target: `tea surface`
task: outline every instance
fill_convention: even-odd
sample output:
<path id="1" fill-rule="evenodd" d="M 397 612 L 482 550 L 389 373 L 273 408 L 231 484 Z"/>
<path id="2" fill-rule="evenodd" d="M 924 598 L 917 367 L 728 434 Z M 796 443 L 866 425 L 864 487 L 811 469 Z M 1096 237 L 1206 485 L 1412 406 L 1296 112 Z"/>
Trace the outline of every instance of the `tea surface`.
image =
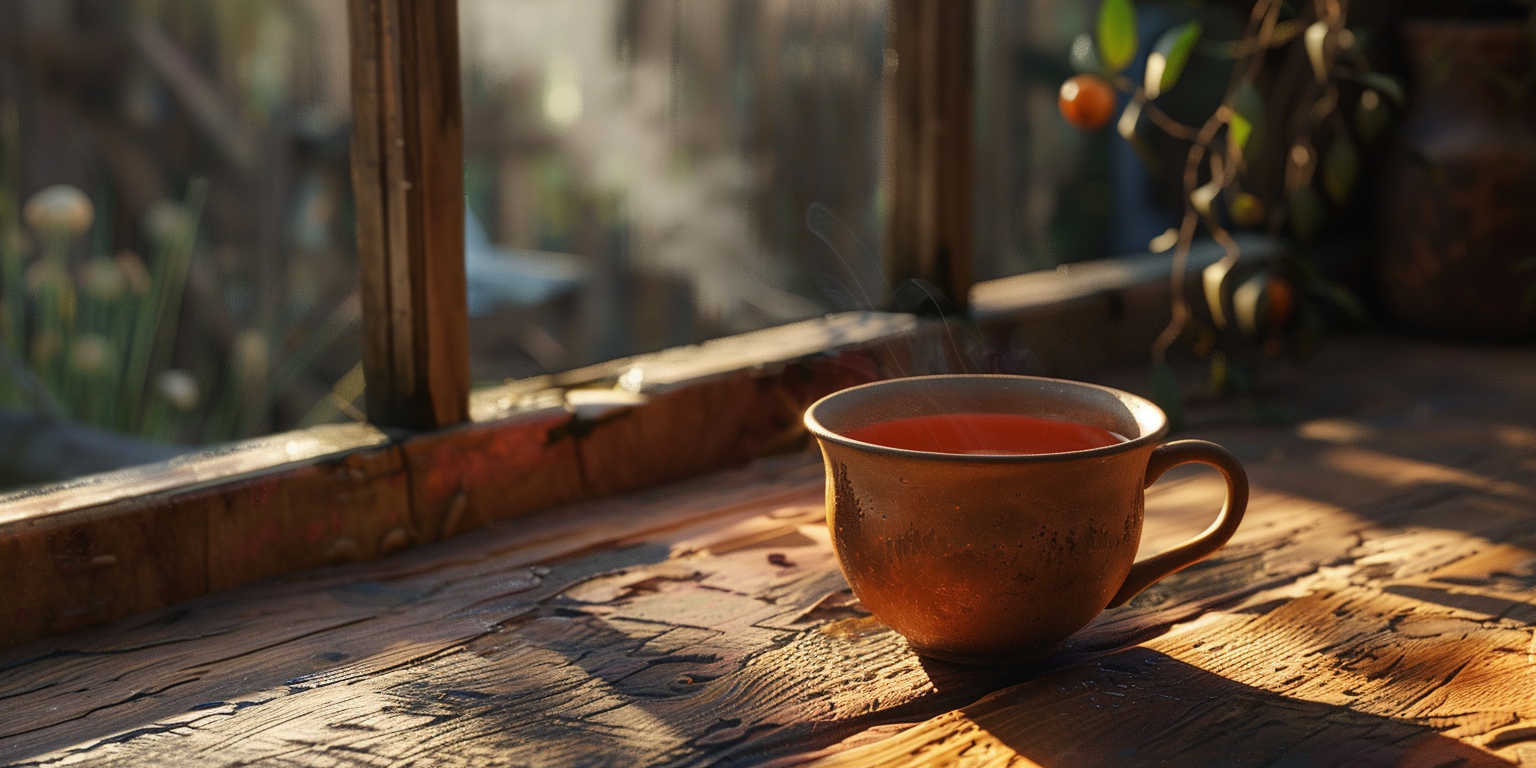
<path id="1" fill-rule="evenodd" d="M 876 423 L 847 433 L 848 437 L 864 442 L 894 448 L 937 453 L 1007 455 L 1058 453 L 1102 447 L 1126 441 L 1125 437 L 1105 429 L 1070 421 L 1017 414 L 961 413 L 921 416 Z"/>

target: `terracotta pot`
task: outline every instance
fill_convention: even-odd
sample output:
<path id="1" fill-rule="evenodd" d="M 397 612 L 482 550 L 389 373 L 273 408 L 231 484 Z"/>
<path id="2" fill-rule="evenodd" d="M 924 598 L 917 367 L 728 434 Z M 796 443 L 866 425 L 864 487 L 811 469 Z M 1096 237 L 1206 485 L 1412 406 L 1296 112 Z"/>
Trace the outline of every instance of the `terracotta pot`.
<path id="1" fill-rule="evenodd" d="M 1399 142 L 1382 177 L 1382 215 L 1379 220 L 1378 279 L 1384 305 L 1402 323 L 1419 329 L 1461 336 L 1510 339 L 1531 336 L 1536 329 L 1536 317 L 1526 293 L 1536 284 L 1536 270 L 1526 264 L 1536 253 L 1536 91 L 1520 96 L 1509 88 L 1522 83 L 1532 54 L 1528 29 L 1517 23 L 1414 22 L 1406 27 L 1405 37 L 1416 83 Z"/>
<path id="2" fill-rule="evenodd" d="M 1093 385 L 1035 377 L 962 375 L 896 379 L 843 390 L 819 401 L 806 412 L 806 423 L 823 448 L 827 473 L 827 512 L 834 548 L 849 584 L 868 610 L 907 639 L 918 654 L 961 663 L 1008 663 L 1045 656 L 1107 607 L 1123 604 L 1156 581 L 1215 552 L 1233 535 L 1243 515 L 1249 490 L 1238 461 L 1216 444 L 1191 439 L 1159 445 L 1167 429 L 1166 416 L 1152 403 L 1129 394 Z M 902 449 L 863 442 L 847 435 L 870 425 L 908 417 L 963 413 L 1017 414 L 1085 423 L 1126 437 L 1125 442 L 1083 450 L 1040 454 L 942 453 Z M 1188 462 L 1210 463 L 1227 477 L 1229 500 L 1209 529 L 1184 544 L 1134 563 L 1141 535 L 1145 488 L 1171 467 Z"/>

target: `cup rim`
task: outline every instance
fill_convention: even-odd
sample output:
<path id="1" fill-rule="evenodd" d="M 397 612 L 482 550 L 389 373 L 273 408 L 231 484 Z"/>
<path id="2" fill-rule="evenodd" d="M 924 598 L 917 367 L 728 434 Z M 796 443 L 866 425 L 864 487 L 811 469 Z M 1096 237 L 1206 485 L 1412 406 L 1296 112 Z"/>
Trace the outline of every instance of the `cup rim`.
<path id="1" fill-rule="evenodd" d="M 1045 463 L 1105 457 L 1133 450 L 1162 441 L 1169 431 L 1168 417 L 1160 407 L 1145 398 L 1107 386 L 1056 378 L 1002 374 L 943 374 L 886 379 L 846 388 L 822 397 L 807 408 L 803 419 L 806 427 L 817 439 L 874 454 L 934 461 L 994 464 L 1029 463 Z M 1111 445 L 1082 450 L 1032 454 L 963 454 L 922 451 L 886 446 L 854 439 L 826 428 L 816 417 L 817 410 L 830 400 L 853 391 L 918 380 L 951 380 L 974 379 L 1022 380 L 1093 389 L 1105 392 L 1124 402 L 1148 409 L 1157 416 L 1157 426 L 1141 436 Z"/>

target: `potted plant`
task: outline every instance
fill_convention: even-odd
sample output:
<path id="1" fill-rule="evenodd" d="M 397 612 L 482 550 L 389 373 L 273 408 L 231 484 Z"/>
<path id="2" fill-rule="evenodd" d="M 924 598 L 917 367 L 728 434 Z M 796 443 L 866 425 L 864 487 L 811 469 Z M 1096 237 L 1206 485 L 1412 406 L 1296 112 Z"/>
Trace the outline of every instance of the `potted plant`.
<path id="1" fill-rule="evenodd" d="M 1087 131 L 1111 125 L 1153 171 L 1176 185 L 1182 223 L 1150 242 L 1151 251 L 1174 251 L 1172 320 L 1153 347 L 1153 394 L 1176 419 L 1181 407 L 1179 388 L 1167 361 L 1168 351 L 1181 336 L 1190 339 L 1195 353 L 1207 361 L 1214 391 L 1249 393 L 1262 355 L 1308 354 L 1320 333 L 1324 312 L 1335 311 L 1363 320 L 1361 304 L 1347 288 L 1320 275 L 1312 252 L 1322 225 L 1350 206 L 1360 173 L 1362 148 L 1380 137 L 1404 95 L 1398 81 L 1374 69 L 1366 53 L 1366 36 L 1348 25 L 1349 0 L 1294 3 L 1259 0 L 1247 8 L 1246 17 L 1219 30 L 1214 22 L 1233 18 L 1228 6 L 1181 6 L 1164 9 L 1169 20 L 1145 40 L 1133 0 L 1103 0 L 1098 13 L 1096 32 L 1073 45 L 1072 63 L 1080 73 L 1064 82 L 1058 98 L 1063 118 Z M 1241 254 L 1234 231 L 1255 230 L 1293 237 L 1298 245 L 1278 262 L 1249 275 L 1235 271 Z M 1202 234 L 1223 245 L 1226 257 L 1202 271 L 1200 296 L 1190 302 L 1183 277 L 1191 243 Z M 1206 71 L 1199 84 L 1185 84 L 1198 61 Z"/>

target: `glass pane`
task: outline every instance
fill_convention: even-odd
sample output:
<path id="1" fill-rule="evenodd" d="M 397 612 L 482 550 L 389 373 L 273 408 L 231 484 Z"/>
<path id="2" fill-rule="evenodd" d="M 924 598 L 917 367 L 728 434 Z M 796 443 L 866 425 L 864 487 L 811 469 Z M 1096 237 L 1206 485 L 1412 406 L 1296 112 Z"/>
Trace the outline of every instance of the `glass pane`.
<path id="1" fill-rule="evenodd" d="M 0 5 L 0 332 L 4 357 L 0 378 L 0 443 L 11 449 L 0 457 L 0 486 L 57 479 L 152 460 L 203 445 L 356 415 L 360 316 L 350 193 L 350 95 L 345 3 L 326 0 L 13 0 Z"/>
<path id="2" fill-rule="evenodd" d="M 1093 258 L 1146 251 L 1149 240 L 1177 222 L 1177 196 L 1150 177 L 1134 149 L 1116 134 L 1113 124 L 1096 132 L 1077 129 L 1063 120 L 1057 105 L 1060 84 L 1075 73 L 1071 66 L 1073 42 L 1093 33 L 1098 4 L 1069 0 L 977 0 L 976 101 L 977 117 L 976 280 L 986 280 Z M 1142 75 L 1136 64 L 1127 74 L 1136 79 Z"/>
<path id="3" fill-rule="evenodd" d="M 799 320 L 833 311 L 883 306 L 885 288 L 880 263 L 884 83 L 888 7 L 877 0 L 765 0 L 753 3 L 712 0 L 460 0 L 463 57 L 472 367 L 479 381 L 520 377 Z"/>

